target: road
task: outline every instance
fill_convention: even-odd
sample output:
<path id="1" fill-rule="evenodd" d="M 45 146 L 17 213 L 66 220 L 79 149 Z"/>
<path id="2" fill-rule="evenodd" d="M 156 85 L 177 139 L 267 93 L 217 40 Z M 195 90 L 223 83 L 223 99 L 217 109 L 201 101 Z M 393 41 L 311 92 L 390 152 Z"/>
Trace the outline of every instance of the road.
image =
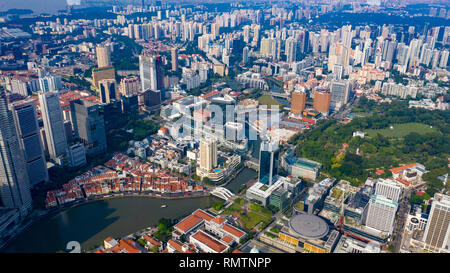
<path id="1" fill-rule="evenodd" d="M 405 223 L 409 210 L 409 199 L 411 195 L 412 190 L 408 190 L 404 192 L 404 193 L 401 200 L 400 199 L 396 223 L 395 222 L 393 233 L 393 238 L 395 238 L 394 245 L 394 253 L 399 253 L 400 251 L 402 241 L 403 231 Z"/>

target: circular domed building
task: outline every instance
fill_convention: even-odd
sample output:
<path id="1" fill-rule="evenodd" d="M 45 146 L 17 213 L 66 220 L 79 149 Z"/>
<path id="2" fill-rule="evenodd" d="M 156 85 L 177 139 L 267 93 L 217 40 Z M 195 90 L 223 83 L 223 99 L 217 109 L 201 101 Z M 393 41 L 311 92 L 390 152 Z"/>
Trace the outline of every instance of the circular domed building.
<path id="1" fill-rule="evenodd" d="M 290 233 L 294 234 L 304 239 L 320 239 L 324 237 L 328 234 L 329 230 L 328 224 L 321 218 L 317 216 L 308 214 L 297 214 L 292 216 L 289 222 L 289 229 Z"/>

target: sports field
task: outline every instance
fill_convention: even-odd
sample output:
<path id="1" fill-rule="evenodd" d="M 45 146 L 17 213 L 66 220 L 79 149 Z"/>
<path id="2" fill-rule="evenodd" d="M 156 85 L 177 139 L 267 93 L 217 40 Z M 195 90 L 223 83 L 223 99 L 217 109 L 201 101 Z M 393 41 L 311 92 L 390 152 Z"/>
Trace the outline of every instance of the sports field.
<path id="1" fill-rule="evenodd" d="M 376 136 L 378 132 L 379 133 L 386 137 L 391 138 L 400 138 L 405 136 L 412 132 L 415 132 L 420 134 L 424 134 L 434 132 L 438 132 L 438 130 L 434 128 L 432 128 L 428 125 L 421 123 L 406 123 L 402 124 L 391 124 L 392 128 L 378 129 L 374 130 L 374 129 L 365 130 L 371 138 L 372 137 Z"/>
<path id="2" fill-rule="evenodd" d="M 275 99 L 270 95 L 266 94 L 265 94 L 258 98 L 258 102 L 262 105 L 267 105 L 269 108 L 272 105 L 279 105 L 281 108 L 282 104 Z"/>

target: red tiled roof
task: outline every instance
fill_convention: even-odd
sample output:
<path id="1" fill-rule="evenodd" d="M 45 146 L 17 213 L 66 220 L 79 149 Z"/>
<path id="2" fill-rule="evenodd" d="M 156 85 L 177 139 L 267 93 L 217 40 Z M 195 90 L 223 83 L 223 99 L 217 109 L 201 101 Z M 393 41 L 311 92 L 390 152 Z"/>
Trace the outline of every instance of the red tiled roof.
<path id="1" fill-rule="evenodd" d="M 202 218 L 194 214 L 192 214 L 177 224 L 175 227 L 176 228 L 184 232 L 186 232 L 193 227 L 198 224 L 203 220 Z"/>
<path id="2" fill-rule="evenodd" d="M 227 246 L 204 232 L 200 230 L 199 231 L 195 233 L 195 234 L 191 236 L 198 241 L 206 245 L 213 250 L 218 253 L 221 253 L 227 249 Z"/>
<path id="3" fill-rule="evenodd" d="M 206 99 L 215 95 L 219 94 L 219 91 L 215 90 L 213 91 L 212 91 L 206 94 L 200 95 L 201 98 Z"/>
<path id="4" fill-rule="evenodd" d="M 210 221 L 215 217 L 205 211 L 200 209 L 198 209 L 192 214 L 195 215 L 209 222 Z"/>
<path id="5" fill-rule="evenodd" d="M 245 233 L 234 227 L 228 224 L 226 224 L 221 228 L 225 231 L 239 238 L 240 238 L 245 235 Z"/>
<path id="6" fill-rule="evenodd" d="M 230 245 L 234 240 L 233 238 L 227 235 L 225 235 L 221 240 L 227 244 Z"/>
<path id="7" fill-rule="evenodd" d="M 416 165 L 416 163 L 411 163 L 413 164 L 410 164 L 394 168 L 393 168 L 389 170 L 393 173 L 397 173 L 403 170 L 405 170 L 409 168 L 415 167 Z"/>
<path id="8" fill-rule="evenodd" d="M 146 234 L 143 238 L 148 242 L 153 245 L 158 246 L 160 246 L 162 243 L 156 239 L 147 235 Z"/>
<path id="9" fill-rule="evenodd" d="M 122 251 L 125 251 L 129 253 L 140 253 L 140 252 L 137 248 L 133 246 L 133 242 L 130 240 L 121 239 L 119 242 L 119 246 L 118 244 L 109 250 L 115 253 L 118 253 Z"/>
<path id="10" fill-rule="evenodd" d="M 403 179 L 397 178 L 396 181 L 407 186 L 409 186 L 411 183 L 408 181 Z"/>
<path id="11" fill-rule="evenodd" d="M 216 217 L 213 219 L 214 222 L 220 225 L 221 224 L 226 221 L 225 220 L 223 217 L 218 217 L 220 216 Z"/>
<path id="12" fill-rule="evenodd" d="M 178 252 L 182 253 L 183 252 L 182 249 L 182 245 L 183 247 L 182 243 L 176 240 L 170 239 L 168 242 L 168 246 L 172 247 L 173 248 Z"/>

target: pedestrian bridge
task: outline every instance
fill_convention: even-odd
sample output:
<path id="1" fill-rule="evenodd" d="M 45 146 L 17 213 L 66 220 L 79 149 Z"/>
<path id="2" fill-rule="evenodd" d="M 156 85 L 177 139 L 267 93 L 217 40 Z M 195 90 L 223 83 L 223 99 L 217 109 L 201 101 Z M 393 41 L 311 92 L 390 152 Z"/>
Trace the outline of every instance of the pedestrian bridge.
<path id="1" fill-rule="evenodd" d="M 228 201 L 235 195 L 232 192 L 227 189 L 223 187 L 217 187 L 210 193 L 218 197 L 227 201 Z"/>

